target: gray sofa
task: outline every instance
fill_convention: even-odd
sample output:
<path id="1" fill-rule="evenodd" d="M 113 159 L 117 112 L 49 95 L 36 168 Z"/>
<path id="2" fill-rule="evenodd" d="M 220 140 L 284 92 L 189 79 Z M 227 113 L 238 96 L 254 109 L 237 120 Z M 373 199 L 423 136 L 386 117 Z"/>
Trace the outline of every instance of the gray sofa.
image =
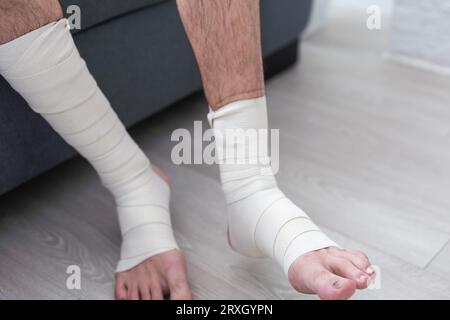
<path id="1" fill-rule="evenodd" d="M 100 86 L 121 118 L 128 127 L 160 110 L 202 89 L 197 66 L 177 13 L 175 0 L 62 0 L 63 9 L 74 3 L 81 8 L 81 17 L 82 29 L 73 33 L 74 37 L 81 53 Z M 0 195 L 74 156 L 76 152 L 59 138 L 39 115 L 32 112 L 22 98 L 0 76 Z M 299 37 L 308 20 L 312 0 L 261 0 L 263 54 L 265 59 L 265 71 L 268 77 L 296 62 Z"/>

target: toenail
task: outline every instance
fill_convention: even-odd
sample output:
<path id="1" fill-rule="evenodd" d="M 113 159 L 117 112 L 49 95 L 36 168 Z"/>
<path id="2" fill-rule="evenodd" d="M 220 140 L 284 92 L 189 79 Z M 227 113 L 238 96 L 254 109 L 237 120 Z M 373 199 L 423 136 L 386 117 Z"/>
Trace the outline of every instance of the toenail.
<path id="1" fill-rule="evenodd" d="M 374 273 L 374 269 L 370 266 L 366 269 L 366 272 L 370 275 L 372 275 Z"/>
<path id="2" fill-rule="evenodd" d="M 333 283 L 333 287 L 337 289 L 340 289 L 342 287 L 342 283 L 338 280 L 337 280 Z"/>

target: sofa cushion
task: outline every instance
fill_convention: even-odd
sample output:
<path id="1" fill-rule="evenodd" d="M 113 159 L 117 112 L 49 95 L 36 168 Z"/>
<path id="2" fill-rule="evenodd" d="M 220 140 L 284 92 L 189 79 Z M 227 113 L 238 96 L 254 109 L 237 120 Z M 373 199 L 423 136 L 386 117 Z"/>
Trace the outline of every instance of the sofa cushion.
<path id="1" fill-rule="evenodd" d="M 75 33 L 82 31 L 106 21 L 125 14 L 169 0 L 60 0 L 63 11 L 67 17 L 67 8 L 72 5 L 76 5 L 80 7 L 81 11 L 81 30 L 74 30 Z"/>

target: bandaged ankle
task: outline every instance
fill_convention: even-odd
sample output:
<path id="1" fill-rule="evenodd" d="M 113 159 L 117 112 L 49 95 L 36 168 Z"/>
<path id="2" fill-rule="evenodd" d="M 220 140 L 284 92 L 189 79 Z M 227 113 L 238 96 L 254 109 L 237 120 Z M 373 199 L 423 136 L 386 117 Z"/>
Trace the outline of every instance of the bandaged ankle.
<path id="1" fill-rule="evenodd" d="M 67 26 L 67 21 L 63 19 L 46 27 L 25 40 L 21 38 L 14 40 L 21 43 L 19 47 L 23 49 L 23 41 L 28 42 L 25 50 L 17 54 L 15 62 L 1 57 L 12 56 L 17 48 L 13 42 L 0 46 L 0 68 L 2 74 L 15 90 L 22 95 L 34 111 L 41 114 L 60 135 L 93 165 L 104 184 L 113 194 L 118 208 L 119 218 L 123 240 L 120 260 L 117 267 L 117 272 L 128 270 L 155 254 L 177 248 L 171 227 L 169 211 L 169 187 L 152 169 L 148 159 L 131 138 L 88 70 L 84 61 L 79 55 Z"/>
<path id="2" fill-rule="evenodd" d="M 222 186 L 228 205 L 228 218 L 230 242 L 233 249 L 247 256 L 258 257 L 266 256 L 275 259 L 283 268 L 286 274 L 291 264 L 299 257 L 308 252 L 337 245 L 325 235 L 320 230 L 301 209 L 291 202 L 278 188 L 271 168 L 267 150 L 268 139 L 267 110 L 265 97 L 254 99 L 238 101 L 227 105 L 215 112 L 211 111 L 207 116 L 214 131 L 216 144 L 216 156 L 219 163 Z"/>

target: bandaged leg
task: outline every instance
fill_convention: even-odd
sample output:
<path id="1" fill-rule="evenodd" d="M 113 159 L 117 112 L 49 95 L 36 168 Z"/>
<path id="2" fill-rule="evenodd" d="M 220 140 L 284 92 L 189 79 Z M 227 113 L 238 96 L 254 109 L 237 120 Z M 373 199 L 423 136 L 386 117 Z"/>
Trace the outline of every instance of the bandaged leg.
<path id="1" fill-rule="evenodd" d="M 210 123 L 214 130 L 216 142 L 216 154 L 220 167 L 222 186 L 228 205 L 229 238 L 231 246 L 237 251 L 247 256 L 258 257 L 266 256 L 275 259 L 283 268 L 287 275 L 290 266 L 300 256 L 308 252 L 337 245 L 324 234 L 320 230 L 303 211 L 289 200 L 279 189 L 272 171 L 266 150 L 268 133 L 266 98 L 262 97 L 257 99 L 242 100 L 228 104 L 215 112 L 211 111 L 208 116 Z M 256 135 L 257 139 L 250 139 Z"/>
<path id="2" fill-rule="evenodd" d="M 171 226 L 169 211 L 169 187 L 152 169 L 149 161 L 129 135 L 94 80 L 77 50 L 67 25 L 67 21 L 63 19 L 34 31 L 17 39 L 0 46 L 0 72 L 17 92 L 23 96 L 33 110 L 41 114 L 60 135 L 94 166 L 106 188 L 110 190 L 116 201 L 123 240 L 120 260 L 117 267 L 117 272 L 129 270 L 151 256 L 177 248 Z"/>

